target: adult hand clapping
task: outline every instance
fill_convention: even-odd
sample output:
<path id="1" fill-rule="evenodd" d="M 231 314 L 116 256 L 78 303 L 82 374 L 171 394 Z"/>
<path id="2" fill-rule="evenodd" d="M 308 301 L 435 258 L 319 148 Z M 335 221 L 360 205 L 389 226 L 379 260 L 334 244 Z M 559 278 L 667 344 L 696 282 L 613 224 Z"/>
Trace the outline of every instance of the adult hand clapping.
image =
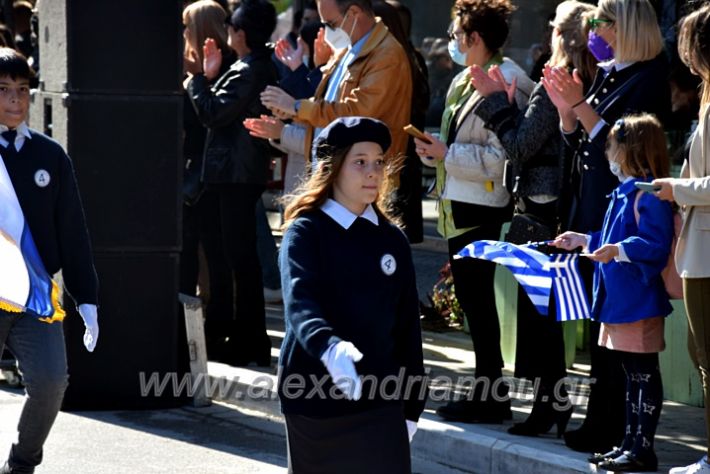
<path id="1" fill-rule="evenodd" d="M 211 38 L 206 38 L 203 48 L 203 69 L 205 77 L 210 81 L 216 78 L 219 74 L 222 62 L 222 52 L 217 46 L 215 40 Z"/>
<path id="2" fill-rule="evenodd" d="M 295 106 L 296 99 L 295 99 L 279 88 L 274 86 L 268 86 L 261 94 L 261 100 L 263 105 L 273 112 L 278 111 L 290 117 L 296 115 Z"/>
<path id="3" fill-rule="evenodd" d="M 282 131 L 285 125 L 282 121 L 274 117 L 263 115 L 261 115 L 259 119 L 254 118 L 246 119 L 243 123 L 246 129 L 249 130 L 250 135 L 258 138 L 269 139 L 280 139 Z"/>

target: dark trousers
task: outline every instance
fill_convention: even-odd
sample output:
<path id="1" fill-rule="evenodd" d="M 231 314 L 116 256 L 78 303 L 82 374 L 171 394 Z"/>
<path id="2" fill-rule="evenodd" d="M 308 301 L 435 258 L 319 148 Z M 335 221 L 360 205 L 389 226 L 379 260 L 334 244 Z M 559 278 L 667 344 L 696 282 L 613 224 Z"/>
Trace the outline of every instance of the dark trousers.
<path id="1" fill-rule="evenodd" d="M 542 387 L 549 391 L 553 390 L 557 383 L 566 376 L 565 354 L 563 333 L 561 324 L 556 321 L 556 304 L 553 291 L 550 300 L 550 304 L 548 308 L 548 316 L 542 316 L 537 310 L 524 290 L 519 285 L 517 303 L 517 326 L 515 376 L 533 381 L 538 380 Z M 525 212 L 532 214 L 545 223 L 554 228 L 557 221 L 557 201 L 541 205 L 524 197 Z"/>
<path id="2" fill-rule="evenodd" d="M 42 462 L 43 447 L 59 411 L 68 382 L 67 366 L 63 328 L 62 323 L 56 322 L 52 324 L 41 322 L 37 318 L 22 313 L 14 314 L 0 310 L 0 353 L 5 344 L 16 357 L 22 374 L 27 396 L 19 419 L 17 442 L 12 445 L 8 459 L 9 466 L 17 473 L 33 473 L 35 467 Z"/>
<path id="3" fill-rule="evenodd" d="M 233 273 L 236 302 L 235 307 L 235 317 L 230 333 L 230 341 L 238 359 L 242 357 L 251 360 L 270 358 L 270 341 L 266 333 L 264 302 L 261 268 L 257 252 L 256 221 L 255 206 L 264 189 L 262 185 L 238 184 L 231 184 L 216 187 L 219 197 L 219 211 L 225 255 Z"/>
<path id="4" fill-rule="evenodd" d="M 564 341 L 561 322 L 556 322 L 554 293 L 551 297 L 549 315 L 545 316 L 539 314 L 522 287 L 518 287 L 517 312 L 517 328 L 515 376 L 533 381 L 538 380 L 543 387 L 553 389 L 558 382 L 566 377 Z"/>
<path id="5" fill-rule="evenodd" d="M 200 248 L 204 254 L 207 266 L 208 288 L 201 288 L 201 296 L 205 302 L 205 332 L 208 343 L 228 337 L 233 320 L 234 302 L 232 271 L 225 257 L 220 214 L 219 194 L 213 191 L 206 190 L 194 206 L 183 205 L 183 247 L 180 258 L 180 292 L 194 296 L 198 282 Z"/>
<path id="6" fill-rule="evenodd" d="M 453 259 L 453 255 L 475 240 L 499 240 L 502 223 L 494 222 L 479 226 L 461 235 L 448 240 L 449 257 L 455 288 L 456 297 L 464 312 L 468 323 L 476 357 L 476 377 L 491 377 L 491 382 L 502 376 L 503 360 L 500 345 L 500 327 L 495 300 L 494 283 L 495 263 L 474 258 Z"/>
<path id="7" fill-rule="evenodd" d="M 626 377 L 622 364 L 621 352 L 607 349 L 598 345 L 600 328 L 601 324 L 595 321 L 590 321 L 590 337 L 589 341 L 591 365 L 591 376 L 590 392 L 586 417 L 583 423 L 583 429 L 590 429 L 606 439 L 612 445 L 619 446 L 624 436 L 625 429 Z M 579 271 L 584 283 L 589 300 L 591 302 L 593 266 L 590 261 L 584 259 L 579 262 Z"/>

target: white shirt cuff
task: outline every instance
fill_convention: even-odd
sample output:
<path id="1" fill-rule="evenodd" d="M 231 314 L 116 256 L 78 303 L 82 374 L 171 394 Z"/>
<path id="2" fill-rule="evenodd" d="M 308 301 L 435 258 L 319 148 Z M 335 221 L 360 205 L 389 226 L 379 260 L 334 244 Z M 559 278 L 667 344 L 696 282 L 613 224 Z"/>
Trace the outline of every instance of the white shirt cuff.
<path id="1" fill-rule="evenodd" d="M 618 256 L 614 257 L 614 260 L 618 262 L 622 262 L 631 263 L 631 261 L 628 257 L 624 249 L 623 245 L 619 243 L 620 244 L 616 244 L 617 248 L 618 248 L 619 254 Z"/>
<path id="2" fill-rule="evenodd" d="M 589 137 L 592 141 L 598 135 L 603 127 L 608 124 L 603 120 L 601 118 L 596 124 L 592 130 L 589 135 Z"/>
<path id="3" fill-rule="evenodd" d="M 585 244 L 582 251 L 584 252 L 582 253 L 588 253 L 589 251 L 589 247 L 591 240 L 591 235 L 588 234 L 584 236 L 585 240 Z"/>

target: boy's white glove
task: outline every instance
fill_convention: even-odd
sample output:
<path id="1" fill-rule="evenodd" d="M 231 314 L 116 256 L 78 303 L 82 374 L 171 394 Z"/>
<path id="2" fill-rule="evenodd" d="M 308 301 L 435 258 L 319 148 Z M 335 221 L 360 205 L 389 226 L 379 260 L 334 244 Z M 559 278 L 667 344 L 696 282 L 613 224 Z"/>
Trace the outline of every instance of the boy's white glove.
<path id="1" fill-rule="evenodd" d="M 78 308 L 79 313 L 83 320 L 86 328 L 83 338 L 84 344 L 88 352 L 93 352 L 97 343 L 99 335 L 99 330 L 97 310 L 97 306 L 92 304 L 81 304 Z"/>
<path id="2" fill-rule="evenodd" d="M 362 384 L 355 368 L 354 363 L 360 361 L 364 355 L 351 343 L 346 341 L 342 341 L 333 344 L 322 354 L 321 360 L 326 367 L 334 383 L 345 395 L 347 399 L 356 401 L 361 398 L 362 390 Z"/>
<path id="3" fill-rule="evenodd" d="M 411 443 L 416 432 L 417 432 L 418 426 L 417 422 L 416 422 L 409 420 L 405 420 L 409 438 L 409 442 Z"/>

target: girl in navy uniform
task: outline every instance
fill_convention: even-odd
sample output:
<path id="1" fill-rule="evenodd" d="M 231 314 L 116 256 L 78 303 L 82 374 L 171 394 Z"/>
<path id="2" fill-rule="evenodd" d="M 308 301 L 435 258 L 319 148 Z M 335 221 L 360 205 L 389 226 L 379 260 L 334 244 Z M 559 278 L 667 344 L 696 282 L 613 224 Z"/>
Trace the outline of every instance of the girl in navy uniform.
<path id="1" fill-rule="evenodd" d="M 423 379 L 423 359 L 416 284 L 410 249 L 406 237 L 388 218 L 383 206 L 385 174 L 395 168 L 383 158 L 391 143 L 390 132 L 382 122 L 364 117 L 338 118 L 322 131 L 314 143 L 313 152 L 318 167 L 285 209 L 286 227 L 280 255 L 286 326 L 280 361 L 279 394 L 287 426 L 289 473 L 410 473 L 409 443 L 424 405 L 426 386 Z"/>
<path id="2" fill-rule="evenodd" d="M 670 204 L 638 189 L 635 184 L 669 176 L 669 164 L 664 133 L 660 122 L 651 114 L 628 116 L 617 121 L 609 131 L 607 155 L 610 171 L 622 182 L 612 193 L 601 231 L 588 234 L 566 232 L 557 237 L 554 244 L 568 250 L 583 246 L 592 261 L 597 262 L 594 275 L 592 317 L 601 323 L 598 344 L 617 353 L 620 357 L 626 376 L 626 428 L 623 443 L 606 453 L 592 456 L 589 461 L 598 464 L 599 468 L 617 472 L 656 471 L 657 460 L 653 447 L 654 437 L 662 406 L 663 394 L 658 355 L 664 348 L 664 318 L 673 311 L 660 274 L 668 261 L 674 230 L 672 209 Z"/>

